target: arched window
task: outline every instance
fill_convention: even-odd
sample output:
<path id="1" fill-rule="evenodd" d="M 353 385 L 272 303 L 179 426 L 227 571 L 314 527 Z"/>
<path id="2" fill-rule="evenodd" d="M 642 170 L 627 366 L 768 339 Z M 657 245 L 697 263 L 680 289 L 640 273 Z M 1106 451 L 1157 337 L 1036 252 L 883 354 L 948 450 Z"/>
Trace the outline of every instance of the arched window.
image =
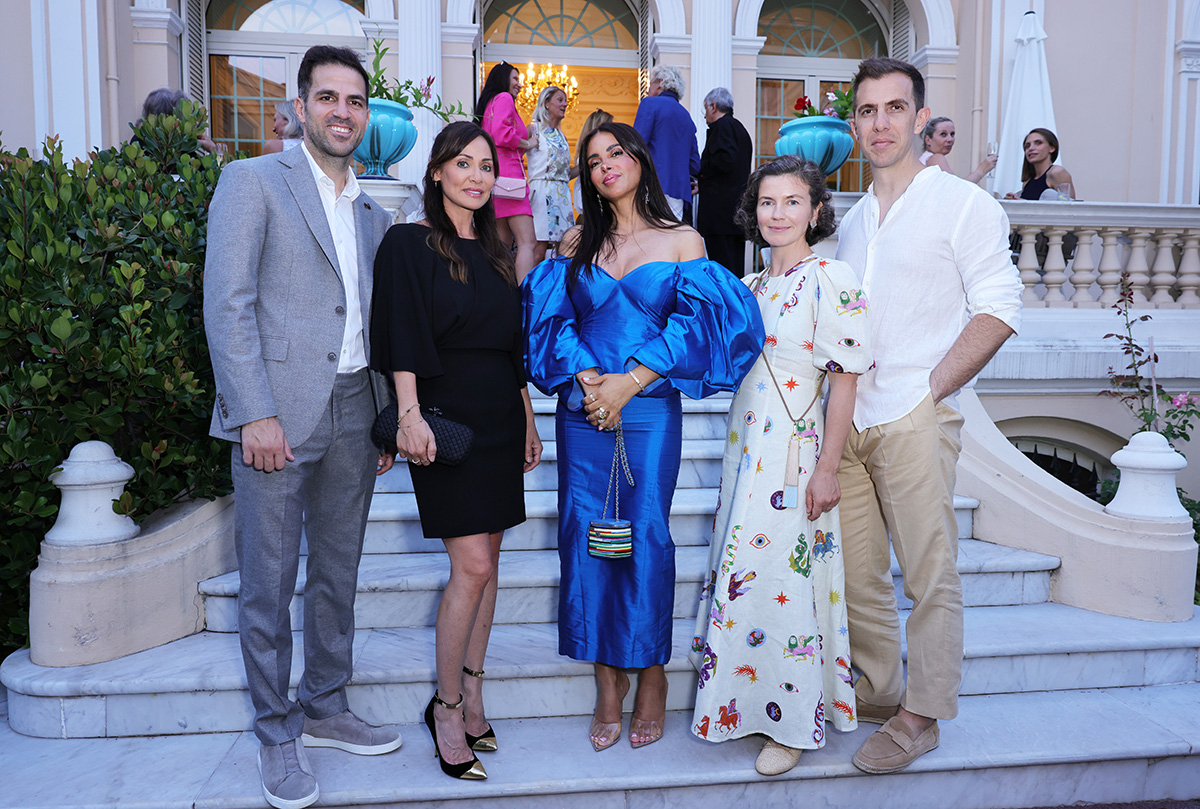
<path id="1" fill-rule="evenodd" d="M 272 126 L 277 102 L 296 97 L 298 67 L 305 51 L 314 44 L 329 44 L 349 47 L 361 53 L 366 40 L 361 24 L 365 17 L 365 0 L 210 0 L 205 15 L 209 108 L 213 140 L 228 144 L 230 150 L 260 154 L 266 141 L 274 137 Z"/>
<path id="2" fill-rule="evenodd" d="M 767 39 L 761 53 L 784 56 L 840 58 L 859 60 L 886 54 L 885 38 L 878 22 L 860 0 L 765 0 L 760 13 L 759 33 Z"/>
<path id="3" fill-rule="evenodd" d="M 775 157 L 774 146 L 780 126 L 792 118 L 797 100 L 804 95 L 818 103 L 832 90 L 848 90 L 859 61 L 868 57 L 887 54 L 888 35 L 875 10 L 878 5 L 868 0 L 765 0 L 760 11 L 758 33 L 767 40 L 758 57 L 758 80 L 756 148 L 756 163 L 760 165 Z M 856 146 L 849 159 L 838 172 L 826 179 L 833 189 L 843 191 L 864 191 L 871 181 L 870 167 Z M 902 0 L 895 0 L 893 7 L 903 8 Z"/>
<path id="4" fill-rule="evenodd" d="M 517 45 L 627 49 L 637 49 L 637 18 L 625 0 L 509 0 L 509 2 L 494 2 L 484 14 L 484 42 Z"/>
<path id="5" fill-rule="evenodd" d="M 232 30 L 245 32 L 345 36 L 364 36 L 360 23 L 364 16 L 364 0 L 212 0 L 207 13 L 207 28 L 214 30 Z"/>

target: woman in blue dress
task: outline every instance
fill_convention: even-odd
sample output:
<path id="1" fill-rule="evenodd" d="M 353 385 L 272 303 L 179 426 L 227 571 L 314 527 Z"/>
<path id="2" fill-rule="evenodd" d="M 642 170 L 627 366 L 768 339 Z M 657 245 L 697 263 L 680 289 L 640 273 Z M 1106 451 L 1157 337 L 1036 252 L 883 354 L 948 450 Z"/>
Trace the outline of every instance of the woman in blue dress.
<path id="1" fill-rule="evenodd" d="M 610 747 L 621 736 L 621 705 L 630 685 L 625 669 L 641 670 L 629 740 L 635 748 L 657 741 L 663 733 L 667 684 L 663 665 L 670 659 L 675 566 L 668 517 L 680 465 L 682 412 L 680 393 L 696 398 L 736 387 L 761 352 L 764 334 L 758 308 L 747 288 L 724 268 L 705 259 L 702 238 L 672 216 L 644 140 L 628 124 L 604 123 L 586 137 L 578 154 L 584 219 L 564 236 L 561 255 L 534 267 L 523 287 L 527 375 L 540 390 L 559 395 L 556 422 L 560 564 L 559 653 L 595 663 L 598 695 L 589 737 L 597 751 Z M 588 522 L 602 518 L 619 424 L 635 486 L 618 472 L 616 490 L 621 516 L 633 524 L 633 555 L 622 559 L 590 557 L 587 539 Z"/>

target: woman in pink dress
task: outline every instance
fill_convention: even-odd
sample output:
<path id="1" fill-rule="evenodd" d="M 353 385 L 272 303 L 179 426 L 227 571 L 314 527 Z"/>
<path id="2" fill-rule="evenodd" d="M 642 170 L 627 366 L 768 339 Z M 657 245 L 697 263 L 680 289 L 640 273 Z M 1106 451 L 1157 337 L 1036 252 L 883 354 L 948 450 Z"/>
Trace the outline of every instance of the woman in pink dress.
<path id="1" fill-rule="evenodd" d="M 491 135 L 495 143 L 499 159 L 499 175 L 493 198 L 501 239 L 507 244 L 517 243 L 515 261 L 518 284 L 535 264 L 535 249 L 537 242 L 527 183 L 520 192 L 520 197 L 506 197 L 501 190 L 505 179 L 526 181 L 523 163 L 524 152 L 538 147 L 537 133 L 530 134 L 515 105 L 515 99 L 520 88 L 520 73 L 515 67 L 505 61 L 493 67 L 489 73 L 475 109 L 475 114 L 484 130 Z"/>

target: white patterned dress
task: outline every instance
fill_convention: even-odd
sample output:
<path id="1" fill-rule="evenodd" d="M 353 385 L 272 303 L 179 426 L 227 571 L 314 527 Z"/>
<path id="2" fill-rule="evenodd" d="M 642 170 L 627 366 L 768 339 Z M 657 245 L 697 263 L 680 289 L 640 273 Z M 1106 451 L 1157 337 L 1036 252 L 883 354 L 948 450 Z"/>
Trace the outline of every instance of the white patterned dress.
<path id="1" fill-rule="evenodd" d="M 827 719 L 841 732 L 856 729 L 844 590 L 844 566 L 837 508 L 810 522 L 804 508 L 804 493 L 821 448 L 825 424 L 819 400 L 801 417 L 818 392 L 824 369 L 860 374 L 870 367 L 867 302 L 849 265 L 812 255 L 780 277 L 772 278 L 765 272 L 745 278 L 758 300 L 767 334 L 764 350 L 793 415 L 800 420 L 798 506 L 785 507 L 784 486 L 791 423 L 762 355 L 744 379 L 731 404 L 718 505 L 690 659 L 700 674 L 692 732 L 713 743 L 760 733 L 794 749 L 823 747 Z"/>
<path id="2" fill-rule="evenodd" d="M 539 132 L 539 147 L 526 154 L 529 172 L 530 201 L 533 215 L 536 239 L 556 244 L 574 223 L 569 186 L 570 152 L 566 138 L 559 129 L 541 128 Z"/>

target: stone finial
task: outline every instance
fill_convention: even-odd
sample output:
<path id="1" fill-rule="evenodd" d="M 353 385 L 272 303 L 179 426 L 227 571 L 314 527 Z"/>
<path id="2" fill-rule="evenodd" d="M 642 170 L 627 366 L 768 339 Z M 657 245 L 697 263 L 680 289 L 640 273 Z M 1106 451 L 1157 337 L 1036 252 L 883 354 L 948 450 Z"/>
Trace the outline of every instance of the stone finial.
<path id="1" fill-rule="evenodd" d="M 1105 507 L 1105 511 L 1116 516 L 1155 520 L 1189 519 L 1189 515 L 1180 502 L 1176 486 L 1176 474 L 1187 466 L 1187 460 L 1170 446 L 1166 438 L 1158 432 L 1145 431 L 1134 434 L 1126 446 L 1112 455 L 1111 461 L 1121 472 L 1118 490 L 1112 501 Z"/>
<path id="2" fill-rule="evenodd" d="M 62 500 L 55 524 L 45 536 L 45 542 L 57 545 L 92 545 L 124 540 L 137 536 L 140 530 L 130 517 L 113 513 L 112 503 L 122 495 L 124 484 L 134 476 L 133 468 L 118 458 L 110 445 L 101 441 L 87 441 L 76 445 L 60 469 L 50 475 L 50 480 L 62 491 Z"/>

